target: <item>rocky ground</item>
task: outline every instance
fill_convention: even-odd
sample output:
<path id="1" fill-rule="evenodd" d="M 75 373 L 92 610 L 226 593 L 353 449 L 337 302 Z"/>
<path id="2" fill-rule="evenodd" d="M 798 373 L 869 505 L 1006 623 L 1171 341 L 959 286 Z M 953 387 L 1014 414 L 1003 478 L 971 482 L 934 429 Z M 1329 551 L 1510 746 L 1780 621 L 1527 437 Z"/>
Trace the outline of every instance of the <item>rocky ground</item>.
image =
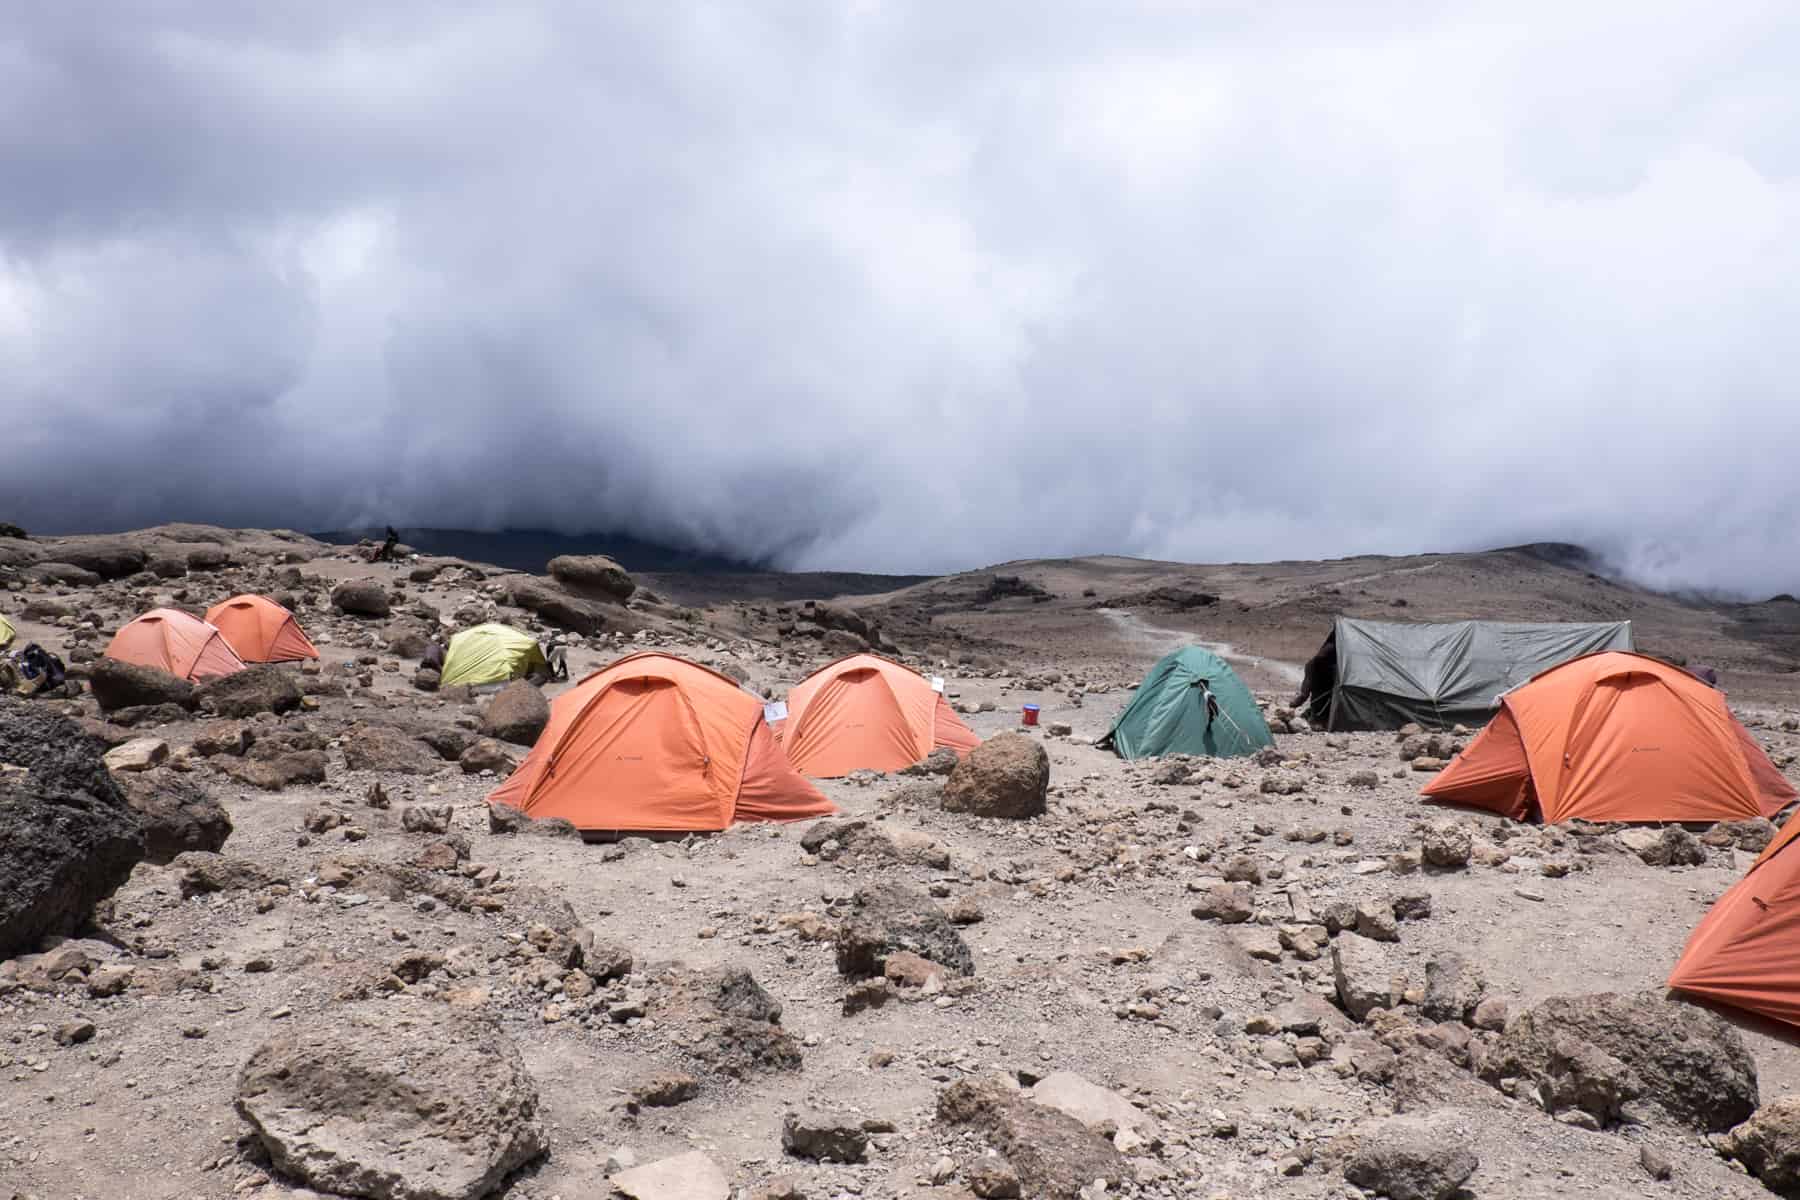
<path id="1" fill-rule="evenodd" d="M 1288 668 L 1313 626 L 1275 636 L 1276 616 L 1145 594 L 1180 577 L 1113 579 L 1061 564 L 1012 572 L 1056 600 L 973 575 L 864 600 L 724 599 L 582 571 L 527 577 L 439 559 L 377 565 L 295 535 L 171 527 L 115 539 L 0 540 L 0 611 L 87 676 L 68 696 L 0 707 L 0 769 L 0 937 L 29 923 L 21 891 L 56 850 L 8 814 L 132 810 L 151 830 L 81 929 L 0 948 L 0 1179 L 0 1196 L 111 1198 L 352 1195 L 550 1198 L 1095 1196 L 1362 1197 L 1758 1196 L 1793 1182 L 1800 1066 L 1791 1035 L 1666 1000 L 1660 986 L 1691 928 L 1771 832 L 1763 825 L 1679 832 L 1525 827 L 1422 805 L 1413 757 L 1453 753 L 1459 739 L 1283 732 L 1261 760 L 1124 763 L 1094 747 L 1146 665 L 1185 635 L 1229 642 L 1280 725 Z M 434 690 L 415 662 L 428 632 L 493 618 L 569 638 L 573 677 L 646 645 L 709 662 L 774 695 L 844 649 L 885 644 L 939 673 L 969 722 L 1028 776 L 1048 766 L 1041 814 L 1000 820 L 986 780 L 919 771 L 822 783 L 844 812 L 837 820 L 673 840 L 586 844 L 552 826 L 495 822 L 482 799 L 528 745 L 533 697 Z M 95 656 L 120 622 L 159 603 L 203 607 L 247 589 L 284 597 L 322 648 L 323 664 L 189 691 L 95 669 Z M 1749 679 L 1738 713 L 1793 778 L 1800 696 L 1784 691 L 1779 647 L 1734 639 L 1732 617 L 1658 598 L 1642 602 L 1653 635 L 1684 628 Z M 37 746 L 77 742 L 77 726 L 97 747 L 49 761 Z M 115 842 L 97 841 L 84 862 L 117 861 Z M 1042 705 L 1042 725 L 1019 728 L 1024 702 Z"/>

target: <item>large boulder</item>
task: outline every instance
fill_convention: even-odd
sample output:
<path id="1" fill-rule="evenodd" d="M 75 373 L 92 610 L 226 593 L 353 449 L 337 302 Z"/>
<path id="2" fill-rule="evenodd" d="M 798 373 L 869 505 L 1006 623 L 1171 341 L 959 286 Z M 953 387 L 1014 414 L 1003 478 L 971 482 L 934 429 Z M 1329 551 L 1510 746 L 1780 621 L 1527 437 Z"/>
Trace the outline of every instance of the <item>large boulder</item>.
<path id="1" fill-rule="evenodd" d="M 390 612 L 390 601 L 387 592 L 380 583 L 372 581 L 346 581 L 336 586 L 330 594 L 330 603 L 342 612 L 353 615 L 372 617 L 387 617 Z"/>
<path id="2" fill-rule="evenodd" d="M 533 746 L 550 719 L 550 707 L 541 690 L 528 681 L 518 679 L 495 695 L 482 714 L 480 730 L 483 735 L 521 746 Z"/>
<path id="3" fill-rule="evenodd" d="M 935 1118 L 943 1125 L 971 1128 L 1009 1162 L 1018 1175 L 1025 1196 L 1070 1200 L 1084 1194 L 1098 1180 L 1105 1180 L 1109 1187 L 1117 1187 L 1129 1174 L 1129 1164 L 1112 1143 L 1070 1115 L 1032 1101 L 1000 1084 L 984 1080 L 964 1080 L 951 1085 L 938 1095 Z"/>
<path id="4" fill-rule="evenodd" d="M 1470 1147 L 1471 1133 L 1468 1122 L 1452 1109 L 1423 1116 L 1407 1115 L 1371 1121 L 1346 1136 L 1344 1171 L 1347 1182 L 1391 1200 L 1447 1200 L 1456 1195 L 1480 1164 Z"/>
<path id="5" fill-rule="evenodd" d="M 507 603 L 534 613 L 543 620 L 560 628 L 590 637 L 603 632 L 635 632 L 642 625 L 619 605 L 578 595 L 548 581 L 529 576 L 518 576 L 505 581 L 503 596 Z"/>
<path id="6" fill-rule="evenodd" d="M 835 942 L 836 963 L 839 973 L 849 978 L 882 977 L 889 955 L 907 951 L 938 964 L 954 975 L 973 975 L 974 963 L 970 950 L 944 912 L 928 896 L 902 883 L 880 883 L 856 890 L 850 911 L 840 923 Z"/>
<path id="7" fill-rule="evenodd" d="M 99 747 L 67 719 L 26 702 L 0 697 L 0 958 L 30 950 L 46 935 L 71 932 L 89 916 L 95 904 L 111 895 L 146 854 L 142 823 L 105 767 Z"/>
<path id="8" fill-rule="evenodd" d="M 234 828 L 223 806 L 184 775 L 164 768 L 117 778 L 129 805 L 139 814 L 144 830 L 147 861 L 164 865 L 185 851 L 219 851 Z"/>
<path id="9" fill-rule="evenodd" d="M 1025 735 L 1004 732 L 979 745 L 952 771 L 942 793 L 943 811 L 969 813 L 976 816 L 1019 819 L 1042 815 L 1046 810 L 1046 797 L 1050 774 L 1049 758 L 1043 746 Z"/>
<path id="10" fill-rule="evenodd" d="M 1535 1086 L 1540 1102 L 1551 1112 L 1574 1108 L 1587 1113 L 1602 1125 L 1643 1119 L 1642 1102 L 1654 1103 L 1675 1121 L 1701 1131 L 1722 1132 L 1751 1116 L 1759 1097 L 1755 1064 L 1738 1031 L 1711 1011 L 1668 999 L 1658 991 L 1551 997 L 1513 1018 L 1482 1064 L 1482 1077 L 1499 1084 L 1512 1077 Z"/>
<path id="11" fill-rule="evenodd" d="M 548 573 L 566 587 L 587 594 L 609 597 L 621 602 L 628 600 L 637 587 L 628 572 L 613 559 L 600 555 L 564 555 L 551 559 L 547 566 Z"/>
<path id="12" fill-rule="evenodd" d="M 476 1200 L 497 1190 L 507 1176 L 545 1151 L 546 1139 L 537 1115 L 538 1093 L 515 1045 L 490 1021 L 450 1006 L 365 1001 L 296 1019 L 251 1053 L 238 1078 L 236 1105 L 280 1173 L 315 1190 L 378 1200 Z"/>
<path id="13" fill-rule="evenodd" d="M 444 760 L 430 747 L 410 732 L 392 726 L 360 722 L 347 729 L 343 737 L 343 746 L 347 768 L 352 770 L 383 771 L 412 774 L 427 774 L 435 772 L 444 766 Z"/>
<path id="14" fill-rule="evenodd" d="M 39 562 L 26 569 L 27 577 L 36 582 L 81 587 L 96 586 L 103 582 L 99 575 L 73 564 L 58 562 Z"/>
<path id="15" fill-rule="evenodd" d="M 88 680 L 95 699 L 103 711 L 133 707 L 172 704 L 191 710 L 196 704 L 196 687 L 188 681 L 163 671 L 104 657 L 94 663 Z"/>
<path id="16" fill-rule="evenodd" d="M 1786 1096 L 1756 1110 L 1748 1119 L 1725 1135 L 1721 1148 L 1725 1154 L 1739 1161 L 1770 1190 L 1784 1196 L 1800 1196 L 1800 1096 Z"/>
<path id="17" fill-rule="evenodd" d="M 207 680 L 197 688 L 196 701 L 201 709 L 219 717 L 242 718 L 265 712 L 284 713 L 300 708 L 303 696 L 300 684 L 293 674 L 273 664 L 259 664 L 231 674 Z"/>
<path id="18" fill-rule="evenodd" d="M 124 540 L 111 538 L 84 538 L 58 543 L 52 552 L 55 559 L 93 573 L 104 580 L 122 579 L 145 569 L 150 555 L 143 547 Z"/>

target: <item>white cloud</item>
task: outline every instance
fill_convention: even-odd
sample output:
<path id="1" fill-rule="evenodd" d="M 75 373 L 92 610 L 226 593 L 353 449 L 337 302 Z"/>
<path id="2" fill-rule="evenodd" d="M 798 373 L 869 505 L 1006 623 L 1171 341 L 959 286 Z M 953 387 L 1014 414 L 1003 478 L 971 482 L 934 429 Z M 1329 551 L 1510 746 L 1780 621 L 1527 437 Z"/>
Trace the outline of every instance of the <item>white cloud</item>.
<path id="1" fill-rule="evenodd" d="M 1026 555 L 1094 551 L 1244 559 L 1447 548 L 1556 537 L 1602 544 L 1664 583 L 1797 590 L 1794 374 L 1797 184 L 1795 30 L 1778 4 L 1282 5 L 663 5 L 604 10 L 568 1 L 225 6 L 169 1 L 94 18 L 66 5 L 40 9 L 0 38 L 0 172 L 0 284 L 0 400 L 33 453 L 0 487 L 0 504 L 28 525 L 132 524 L 172 516 L 319 527 L 350 521 L 608 528 L 809 564 L 929 570 Z"/>

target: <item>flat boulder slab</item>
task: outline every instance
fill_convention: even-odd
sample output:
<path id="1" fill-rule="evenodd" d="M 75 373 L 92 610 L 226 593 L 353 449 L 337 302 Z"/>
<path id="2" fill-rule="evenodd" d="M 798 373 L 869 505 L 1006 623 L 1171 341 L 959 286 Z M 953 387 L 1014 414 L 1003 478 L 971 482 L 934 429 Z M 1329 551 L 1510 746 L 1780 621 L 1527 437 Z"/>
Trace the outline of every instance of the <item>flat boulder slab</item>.
<path id="1" fill-rule="evenodd" d="M 729 1181 L 722 1169 L 701 1151 L 692 1151 L 681 1155 L 617 1172 L 608 1177 L 608 1183 L 617 1193 L 632 1200 L 730 1200 L 731 1190 Z"/>
<path id="2" fill-rule="evenodd" d="M 196 689 L 196 701 L 201 710 L 215 716 L 227 718 L 243 718 L 265 713 L 285 714 L 301 707 L 303 692 L 298 680 L 291 672 L 272 664 L 259 664 L 231 674 L 207 680 Z"/>
<path id="3" fill-rule="evenodd" d="M 528 747 L 533 746 L 550 720 L 550 705 L 539 688 L 526 680 L 517 680 L 503 689 L 492 698 L 481 716 L 480 732 L 485 736 L 516 745 Z"/>
<path id="4" fill-rule="evenodd" d="M 53 548 L 53 558 L 91 573 L 107 581 L 122 579 L 144 570 L 151 557 L 144 547 L 129 541 L 113 538 L 81 538 L 58 542 Z"/>
<path id="5" fill-rule="evenodd" d="M 0 769 L 0 807 L 0 959 L 31 950 L 46 935 L 69 933 L 89 917 L 95 905 L 115 892 L 146 854 L 142 823 L 104 764 L 99 747 L 68 719 L 27 702 L 0 696 Z"/>
<path id="6" fill-rule="evenodd" d="M 1001 733 L 978 746 L 952 770 L 941 794 L 942 810 L 992 818 L 1024 819 L 1044 814 L 1050 773 L 1049 757 L 1042 745 L 1029 737 L 1014 733 Z"/>
<path id="7" fill-rule="evenodd" d="M 391 607 L 387 590 L 377 582 L 367 581 L 347 581 L 336 586 L 330 594 L 330 603 L 341 612 L 351 615 L 378 618 L 390 615 Z"/>
<path id="8" fill-rule="evenodd" d="M 967 976 L 974 974 L 974 956 L 948 917 L 929 897 L 907 885 L 885 882 L 856 890 L 849 911 L 839 926 L 835 942 L 836 963 L 839 973 L 848 978 L 870 978 L 884 976 L 888 956 L 907 951 L 941 966 L 952 975 Z"/>
<path id="9" fill-rule="evenodd" d="M 621 603 L 629 599 L 636 589 L 636 585 L 629 573 L 617 562 L 608 557 L 599 555 L 564 555 L 552 559 L 547 565 L 548 572 L 557 582 L 568 588 L 588 595 L 603 596 Z"/>
<path id="10" fill-rule="evenodd" d="M 342 737 L 346 765 L 350 770 L 422 774 L 434 773 L 446 765 L 438 753 L 410 732 L 393 726 L 361 721 L 347 729 Z"/>
<path id="11" fill-rule="evenodd" d="M 1333 1149 L 1342 1156 L 1346 1182 L 1390 1200 L 1448 1200 L 1458 1194 L 1480 1165 L 1469 1145 L 1471 1137 L 1470 1121 L 1456 1110 L 1446 1110 L 1425 1116 L 1404 1115 L 1368 1122 L 1340 1138 Z"/>
<path id="12" fill-rule="evenodd" d="M 254 1050 L 239 1074 L 235 1104 L 281 1174 L 316 1190 L 375 1200 L 476 1200 L 497 1191 L 508 1175 L 543 1153 L 547 1142 L 537 1114 L 538 1092 L 515 1045 L 492 1022 L 450 1006 L 366 1001 L 335 1007 L 324 1013 L 299 1019 Z"/>
<path id="13" fill-rule="evenodd" d="M 605 632 L 636 632 L 643 624 L 618 604 L 578 595 L 552 582 L 530 576 L 519 576 L 506 580 L 502 596 L 508 604 L 534 613 L 544 621 L 563 629 L 589 636 Z"/>
<path id="14" fill-rule="evenodd" d="M 1659 991 L 1551 997 L 1512 1018 L 1482 1064 L 1481 1077 L 1499 1085 L 1512 1078 L 1532 1084 L 1543 1107 L 1553 1113 L 1570 1108 L 1588 1113 L 1601 1127 L 1646 1119 L 1645 1103 L 1653 1104 L 1678 1124 L 1704 1132 L 1722 1132 L 1748 1119 L 1757 1108 L 1759 1095 L 1755 1064 L 1738 1030 L 1709 1010 L 1665 998 Z"/>
<path id="15" fill-rule="evenodd" d="M 116 774 L 142 772 L 161 765 L 169 758 L 169 747 L 167 741 L 151 737 L 142 737 L 125 742 L 106 752 L 103 759 L 108 770 Z"/>
<path id="16" fill-rule="evenodd" d="M 96 701 L 104 712 L 134 707 L 172 704 L 189 711 L 196 706 L 196 689 L 193 683 L 163 671 L 104 657 L 94 663 L 89 675 L 89 684 Z"/>
<path id="17" fill-rule="evenodd" d="M 1123 1130 L 1143 1131 L 1154 1128 L 1155 1121 L 1118 1093 L 1095 1084 L 1079 1074 L 1064 1071 L 1054 1073 L 1035 1084 L 1026 1094 L 1034 1102 L 1071 1116 L 1096 1133 L 1109 1137 Z"/>
<path id="18" fill-rule="evenodd" d="M 1739 1162 L 1771 1191 L 1783 1196 L 1800 1196 L 1800 1096 L 1786 1096 L 1756 1110 L 1748 1119 L 1725 1134 L 1720 1146 L 1723 1153 Z"/>
<path id="19" fill-rule="evenodd" d="M 967 1080 L 954 1083 L 938 1095 L 935 1117 L 940 1124 L 971 1129 L 1005 1158 L 1017 1174 L 1023 1195 L 1068 1200 L 1084 1195 L 1098 1179 L 1115 1188 L 1131 1173 L 1127 1161 L 1111 1142 L 1069 1115 L 1037 1103 L 997 1082 Z"/>
<path id="20" fill-rule="evenodd" d="M 185 851 L 220 851 L 234 828 L 224 807 L 187 777 L 165 768 L 117 778 L 129 805 L 138 813 L 143 826 L 146 848 L 145 861 L 165 865 Z"/>

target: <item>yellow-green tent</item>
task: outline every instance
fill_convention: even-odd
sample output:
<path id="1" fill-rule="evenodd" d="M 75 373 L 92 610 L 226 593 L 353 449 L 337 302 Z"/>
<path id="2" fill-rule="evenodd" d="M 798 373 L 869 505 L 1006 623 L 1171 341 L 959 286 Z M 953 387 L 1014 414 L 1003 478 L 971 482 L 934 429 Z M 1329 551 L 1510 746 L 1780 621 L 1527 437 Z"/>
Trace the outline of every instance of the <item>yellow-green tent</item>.
<path id="1" fill-rule="evenodd" d="M 0 650 L 11 644 L 16 635 L 16 630 L 7 620 L 4 616 L 0 616 Z"/>
<path id="2" fill-rule="evenodd" d="M 535 669 L 546 665 L 546 659 L 537 642 L 527 634 L 503 624 L 489 623 L 470 628 L 453 636 L 449 642 L 441 675 L 441 686 L 478 685 L 501 682 L 525 677 Z"/>

